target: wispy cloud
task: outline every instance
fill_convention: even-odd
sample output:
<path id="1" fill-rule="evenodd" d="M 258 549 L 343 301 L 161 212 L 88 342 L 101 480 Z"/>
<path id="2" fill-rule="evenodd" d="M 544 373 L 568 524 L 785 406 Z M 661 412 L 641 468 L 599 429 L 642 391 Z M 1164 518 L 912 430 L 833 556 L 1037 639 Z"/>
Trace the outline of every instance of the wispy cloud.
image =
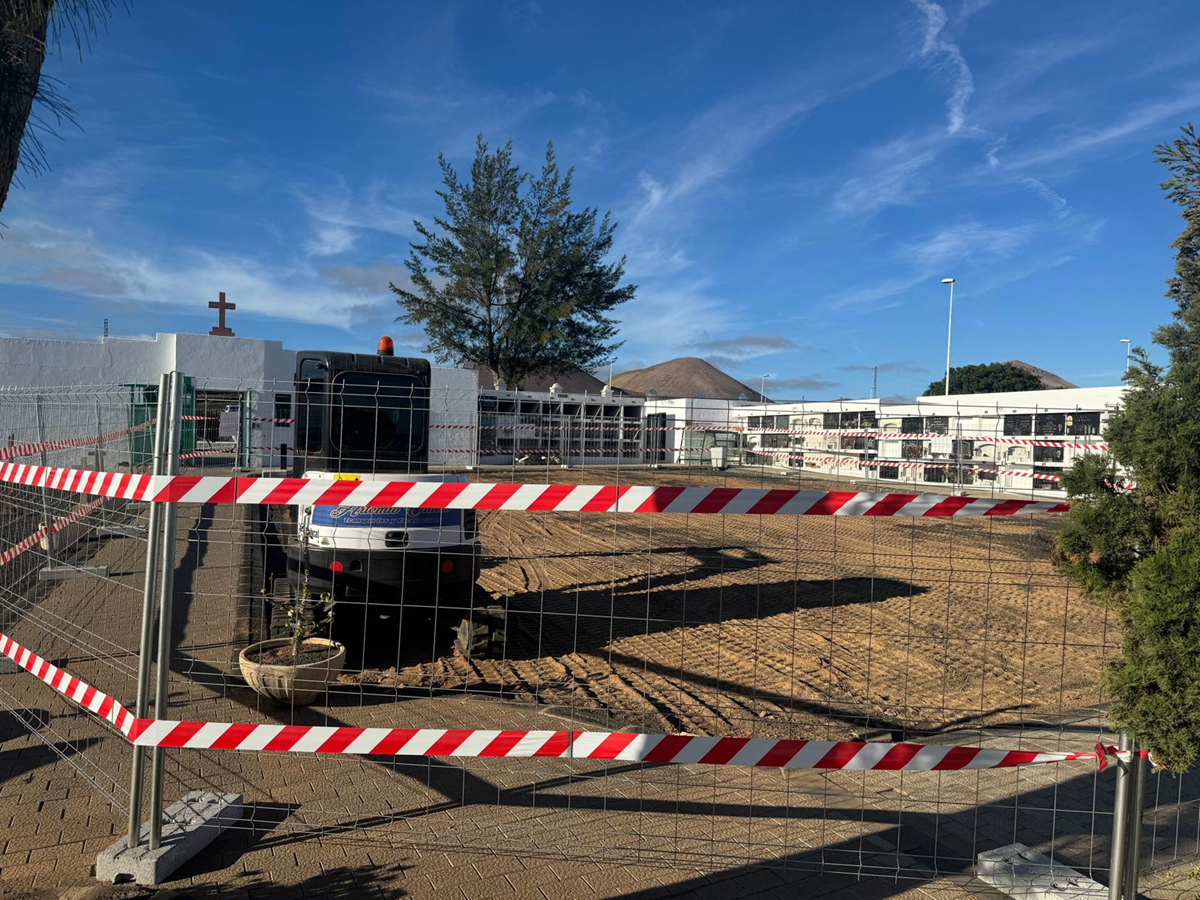
<path id="1" fill-rule="evenodd" d="M 999 158 L 1008 170 L 1017 171 L 1044 167 L 1065 162 L 1076 163 L 1080 157 L 1107 149 L 1166 121 L 1200 110 L 1200 80 L 1186 83 L 1176 94 L 1148 103 L 1141 103 L 1128 110 L 1116 120 L 1097 127 L 1093 123 L 1081 124 L 1070 131 L 1064 132 L 1034 148 Z"/>
<path id="2" fill-rule="evenodd" d="M 783 392 L 823 392 L 839 387 L 839 382 L 831 381 L 820 375 L 815 374 L 804 376 L 798 376 L 783 378 L 772 378 L 767 382 L 768 396 L 777 397 L 784 396 Z"/>
<path id="3" fill-rule="evenodd" d="M 200 250 L 179 250 L 165 260 L 104 243 L 91 231 L 74 231 L 30 220 L 13 221 L 10 235 L 0 242 L 0 283 L 35 286 L 111 301 L 174 305 L 200 311 L 222 289 L 238 304 L 239 312 L 349 329 L 356 321 L 348 312 L 363 308 L 365 295 L 327 285 L 311 270 L 299 265 L 267 265 L 248 257 L 218 255 Z M 391 309 L 385 290 L 376 302 L 366 302 L 366 308 Z"/>
<path id="4" fill-rule="evenodd" d="M 343 264 L 339 265 L 329 264 L 321 266 L 317 271 L 320 277 L 346 292 L 373 293 L 387 295 L 389 291 L 388 285 L 393 282 L 402 288 L 409 283 L 409 274 L 406 267 L 382 263 L 364 265 Z"/>
<path id="5" fill-rule="evenodd" d="M 928 0 L 911 0 L 925 18 L 920 51 L 920 57 L 936 62 L 950 82 L 951 92 L 946 104 L 947 114 L 947 134 L 955 134 L 962 130 L 966 122 L 966 108 L 974 89 L 974 78 L 957 44 L 946 37 L 947 14 L 941 6 Z"/>
<path id="6" fill-rule="evenodd" d="M 970 220 L 939 228 L 917 239 L 900 244 L 894 254 L 900 274 L 890 275 L 874 283 L 848 288 L 826 299 L 830 309 L 880 310 L 900 305 L 904 295 L 920 286 L 936 287 L 938 278 L 952 276 L 962 278 L 964 269 L 973 272 L 976 289 L 982 292 L 1061 264 L 1068 257 L 1063 248 L 1084 245 L 1095 240 L 1104 222 L 1068 213 L 1049 220 L 1034 220 L 1005 225 L 990 225 Z"/>
<path id="7" fill-rule="evenodd" d="M 683 152 L 677 170 L 668 179 L 656 178 L 645 171 L 639 175 L 640 199 L 629 221 L 630 228 L 634 231 L 648 224 L 651 219 L 672 212 L 681 201 L 689 199 L 738 169 L 752 153 L 790 124 L 822 101 L 823 95 L 819 93 L 811 96 L 740 96 L 712 106 L 689 124 L 683 136 Z"/>
<path id="8" fill-rule="evenodd" d="M 1008 258 L 1033 239 L 1038 230 L 1037 225 L 1025 223 L 1009 226 L 988 226 L 972 220 L 939 229 L 919 240 L 903 244 L 897 254 L 901 259 L 912 260 L 922 271 L 931 272 L 952 262 L 959 264 L 981 260 L 995 261 Z"/>
<path id="9" fill-rule="evenodd" d="M 701 353 L 718 355 L 727 360 L 739 361 L 766 356 L 782 352 L 802 349 L 790 338 L 782 335 L 760 334 L 750 334 L 730 338 L 714 339 L 708 338 L 692 342 L 689 347 Z"/>
<path id="10" fill-rule="evenodd" d="M 838 371 L 850 373 L 863 373 L 870 372 L 875 369 L 882 373 L 923 373 L 929 371 L 926 366 L 911 360 L 894 360 L 881 363 L 876 366 L 861 364 L 853 364 L 838 367 Z"/>
<path id="11" fill-rule="evenodd" d="M 901 136 L 867 149 L 859 154 L 852 167 L 855 174 L 843 181 L 832 197 L 832 210 L 839 215 L 867 219 L 886 207 L 913 204 L 928 190 L 928 183 L 923 176 L 925 171 L 944 150 L 945 144 L 941 133 L 928 133 Z"/>
<path id="12" fill-rule="evenodd" d="M 368 185 L 361 199 L 356 198 L 344 179 L 339 176 L 318 187 L 300 184 L 292 185 L 292 192 L 301 204 L 309 219 L 313 235 L 304 245 L 308 257 L 324 257 L 342 254 L 354 248 L 360 231 L 370 230 L 405 236 L 414 234 L 413 223 L 415 215 L 397 203 L 393 196 L 394 188 L 384 182 L 374 181 Z"/>

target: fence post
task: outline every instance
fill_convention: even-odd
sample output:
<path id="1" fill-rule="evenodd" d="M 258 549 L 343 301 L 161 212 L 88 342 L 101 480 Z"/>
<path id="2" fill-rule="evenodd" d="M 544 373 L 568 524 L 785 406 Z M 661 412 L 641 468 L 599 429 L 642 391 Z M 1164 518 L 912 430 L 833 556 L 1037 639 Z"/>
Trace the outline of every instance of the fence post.
<path id="1" fill-rule="evenodd" d="M 43 487 L 41 492 L 43 511 L 43 524 L 47 529 L 46 539 L 47 555 L 47 562 L 52 563 L 54 559 L 55 539 L 54 533 L 51 527 L 54 521 L 49 507 L 49 487 Z M 49 466 L 48 455 L 45 445 L 46 440 L 42 397 L 39 393 L 35 398 L 35 407 L 38 442 L 41 446 L 39 455 L 40 465 L 44 468 Z"/>
<path id="2" fill-rule="evenodd" d="M 175 546 L 176 503 L 163 503 L 162 552 L 162 566 L 159 597 L 159 630 L 156 667 L 155 718 L 162 719 L 167 715 L 169 665 L 172 640 L 172 618 Z M 166 475 L 177 475 L 179 470 L 181 428 L 183 375 L 173 370 L 170 374 L 170 419 L 164 466 Z M 158 849 L 161 842 L 162 816 L 162 784 L 164 749 L 156 746 L 152 751 L 150 821 L 149 845 L 151 850 Z"/>
<path id="3" fill-rule="evenodd" d="M 1131 750 L 1128 793 L 1129 803 L 1128 822 L 1126 830 L 1127 848 L 1124 865 L 1124 900 L 1136 900 L 1138 893 L 1138 886 L 1141 855 L 1143 815 L 1145 799 L 1145 785 L 1148 760 L 1140 752 L 1136 742 L 1131 742 Z"/>
<path id="4" fill-rule="evenodd" d="M 135 716 L 146 719 L 148 712 L 150 661 L 155 613 L 154 592 L 158 563 L 158 539 L 161 520 L 161 504 L 151 503 L 148 513 L 147 543 L 143 595 L 137 693 Z M 140 844 L 142 796 L 144 767 L 144 751 L 136 745 L 133 749 L 133 767 L 130 796 L 128 846 L 132 849 Z M 167 406 L 168 376 L 164 373 L 160 379 L 157 401 L 157 409 L 151 470 L 153 475 L 161 474 L 167 424 Z"/>

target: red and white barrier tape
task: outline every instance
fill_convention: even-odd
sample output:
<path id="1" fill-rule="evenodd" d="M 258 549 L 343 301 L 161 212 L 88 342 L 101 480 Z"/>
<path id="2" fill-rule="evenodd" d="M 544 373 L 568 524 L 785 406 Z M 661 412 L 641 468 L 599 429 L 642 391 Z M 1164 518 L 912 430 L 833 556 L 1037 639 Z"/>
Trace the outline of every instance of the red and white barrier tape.
<path id="1" fill-rule="evenodd" d="M 1107 452 L 1107 445 L 1102 443 L 1090 443 L 1069 441 L 1064 439 L 1042 439 L 980 435 L 936 433 L 906 433 L 875 431 L 797 430 L 793 429 L 771 429 L 757 428 L 746 430 L 750 434 L 782 434 L 808 436 L 882 438 L 891 439 L 911 439 L 922 440 L 938 438 L 965 441 L 1045 447 L 1061 447 L 1094 451 Z"/>
<path id="2" fill-rule="evenodd" d="M 0 448 L 0 461 L 28 456 L 45 451 L 50 452 L 94 445 L 130 435 L 152 426 L 155 423 L 151 420 L 133 427 L 116 431 L 100 436 L 60 439 L 23 444 Z"/>
<path id="3" fill-rule="evenodd" d="M 0 481 L 86 494 L 154 502 L 210 503 L 260 505 L 341 505 L 383 508 L 409 508 L 631 513 L 872 516 L 988 516 L 1067 511 L 1068 505 L 1054 501 L 1010 500 L 919 494 L 777 489 L 664 486 L 414 482 L 406 481 L 363 481 L 235 476 L 162 476 L 104 472 L 0 463 Z"/>
<path id="4" fill-rule="evenodd" d="M 125 707 L 111 697 L 67 672 L 53 665 L 28 649 L 18 644 L 6 635 L 0 632 L 0 652 L 7 656 L 21 668 L 30 673 L 61 694 L 115 727 L 128 738 L 137 720 Z"/>
<path id="5" fill-rule="evenodd" d="M 991 769 L 1095 759 L 1102 769 L 1111 757 L 1121 758 L 1129 753 L 1098 744 L 1095 751 L 1065 753 L 884 742 L 822 741 L 605 732 L 455 729 L 403 729 L 158 720 L 136 718 L 117 701 L 0 634 L 0 652 L 65 696 L 113 726 L 137 746 L 169 748 L 391 756 L 479 758 L 540 758 L 797 769 L 916 771 L 953 771 Z"/>
<path id="6" fill-rule="evenodd" d="M 636 433 L 681 431 L 716 432 L 740 432 L 744 430 L 744 426 L 735 424 L 719 425 L 698 425 L 645 427 L 640 424 L 640 420 L 628 420 L 602 424 L 579 425 L 569 422 L 562 424 L 515 423 L 505 424 L 468 424 L 434 423 L 429 426 L 431 430 L 498 430 L 577 431 L 604 431 L 625 430 L 632 434 Z"/>
<path id="7" fill-rule="evenodd" d="M 294 424 L 295 419 L 289 418 L 260 417 L 250 417 L 248 421 L 264 423 L 272 423 L 278 425 L 289 425 Z M 184 415 L 180 417 L 183 421 L 217 421 L 222 417 L 219 415 Z"/>
<path id="8" fill-rule="evenodd" d="M 57 534 L 64 528 L 83 518 L 98 507 L 104 502 L 103 497 L 83 504 L 67 515 L 56 520 L 50 526 L 43 526 L 23 540 L 0 553 L 0 566 L 6 565 L 26 551 L 39 543 L 49 534 Z"/>
<path id="9" fill-rule="evenodd" d="M 150 747 L 431 757 L 545 758 L 806 769 L 941 771 L 1000 768 L 1098 758 L 1096 752 L 1063 753 L 879 742 L 821 741 L 604 732 L 454 729 L 401 729 L 318 726 L 263 725 L 138 719 L 129 735 L 136 745 Z"/>
<path id="10" fill-rule="evenodd" d="M 879 467 L 892 467 L 910 469 L 938 469 L 953 470 L 960 469 L 979 472 L 1027 478 L 1052 482 L 1059 482 L 1059 476 L 1018 470 L 1006 470 L 984 467 L 968 463 L 948 462 L 915 462 L 906 460 L 884 459 L 860 459 L 853 457 L 815 457 L 802 452 L 753 449 L 745 451 L 750 455 L 759 455 L 802 460 L 806 463 L 828 466 Z"/>

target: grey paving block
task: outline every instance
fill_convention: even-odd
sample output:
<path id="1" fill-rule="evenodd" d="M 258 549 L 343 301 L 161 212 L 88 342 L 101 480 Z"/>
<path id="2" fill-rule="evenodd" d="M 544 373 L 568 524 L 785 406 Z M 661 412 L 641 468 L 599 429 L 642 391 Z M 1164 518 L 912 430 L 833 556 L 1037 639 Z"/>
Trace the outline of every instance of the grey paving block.
<path id="1" fill-rule="evenodd" d="M 976 878 L 1012 897 L 1024 900 L 1106 900 L 1107 888 L 1090 878 L 1021 843 L 1015 843 L 995 850 L 980 852 L 977 857 Z"/>
<path id="2" fill-rule="evenodd" d="M 148 845 L 149 823 L 142 823 L 142 844 L 135 848 L 128 848 L 125 836 L 97 855 L 96 879 L 110 884 L 131 882 L 141 885 L 156 885 L 165 881 L 184 863 L 199 853 L 218 836 L 241 819 L 244 813 L 243 797 L 237 794 L 193 791 L 165 809 L 160 848 L 151 851 Z"/>

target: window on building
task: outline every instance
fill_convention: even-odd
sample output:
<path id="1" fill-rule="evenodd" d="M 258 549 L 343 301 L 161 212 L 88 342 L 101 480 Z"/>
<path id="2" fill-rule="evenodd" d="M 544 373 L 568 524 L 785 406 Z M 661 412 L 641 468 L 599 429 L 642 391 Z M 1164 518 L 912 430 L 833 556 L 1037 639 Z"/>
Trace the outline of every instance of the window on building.
<path id="1" fill-rule="evenodd" d="M 860 413 L 856 412 L 844 412 L 840 414 L 840 426 L 843 428 L 855 428 L 860 427 Z"/>
<path id="2" fill-rule="evenodd" d="M 878 418 L 876 412 L 872 411 L 865 411 L 860 414 L 860 427 L 867 429 L 874 429 L 878 428 Z"/>
<path id="3" fill-rule="evenodd" d="M 292 417 L 292 395 L 288 393 L 276 393 L 274 400 L 274 418 L 278 420 L 290 420 Z"/>
<path id="4" fill-rule="evenodd" d="M 1066 433 L 1081 436 L 1098 436 L 1101 432 L 1100 421 L 1102 415 L 1098 412 L 1085 412 L 1081 413 L 1066 414 Z"/>
<path id="5" fill-rule="evenodd" d="M 900 470 L 898 466 L 879 466 L 879 473 L 881 479 L 890 479 L 895 480 L 900 478 Z"/>
<path id="6" fill-rule="evenodd" d="M 1036 433 L 1042 435 L 1061 435 L 1065 433 L 1065 415 L 1060 413 L 1054 414 L 1038 414 L 1036 417 Z"/>
<path id="7" fill-rule="evenodd" d="M 774 417 L 774 427 L 778 429 L 786 430 L 790 429 L 790 416 L 785 414 L 783 415 L 778 415 Z"/>
<path id="8" fill-rule="evenodd" d="M 959 485 L 969 485 L 974 483 L 975 479 L 975 470 L 969 467 L 957 467 L 951 471 L 955 480 Z"/>
<path id="9" fill-rule="evenodd" d="M 836 412 L 828 412 L 823 414 L 823 428 L 827 430 L 830 429 L 835 429 L 840 427 L 840 414 Z"/>
<path id="10" fill-rule="evenodd" d="M 957 459 L 971 459 L 974 455 L 974 441 L 970 440 L 956 439 L 952 441 L 951 457 Z"/>
<path id="11" fill-rule="evenodd" d="M 1028 414 L 1014 414 L 1010 415 L 1005 415 L 1003 424 L 1004 434 L 1009 436 L 1018 435 L 1029 435 L 1033 433 L 1033 416 Z"/>
<path id="12" fill-rule="evenodd" d="M 1060 486 L 1059 481 L 1040 478 L 1033 478 L 1033 488 L 1036 490 L 1058 490 Z M 1032 471 L 1036 475 L 1058 476 L 1062 471 L 1052 467 L 1034 466 Z"/>
<path id="13" fill-rule="evenodd" d="M 923 441 L 919 440 L 903 440 L 901 445 L 902 455 L 905 459 L 919 459 L 924 455 L 923 450 Z"/>
<path id="14" fill-rule="evenodd" d="M 1044 462 L 1062 462 L 1064 458 L 1064 448 L 1060 446 L 1052 447 L 1035 446 L 1033 449 L 1033 460 L 1035 463 Z"/>
<path id="15" fill-rule="evenodd" d="M 925 482 L 938 483 L 944 483 L 946 480 L 946 470 L 941 466 L 926 468 L 923 471 L 923 477 Z"/>
<path id="16" fill-rule="evenodd" d="M 989 481 L 993 482 L 997 480 L 997 475 L 994 471 L 976 470 L 975 472 L 976 478 L 980 481 Z"/>
<path id="17" fill-rule="evenodd" d="M 924 433 L 922 417 L 902 417 L 901 424 L 901 432 L 907 434 Z"/>

